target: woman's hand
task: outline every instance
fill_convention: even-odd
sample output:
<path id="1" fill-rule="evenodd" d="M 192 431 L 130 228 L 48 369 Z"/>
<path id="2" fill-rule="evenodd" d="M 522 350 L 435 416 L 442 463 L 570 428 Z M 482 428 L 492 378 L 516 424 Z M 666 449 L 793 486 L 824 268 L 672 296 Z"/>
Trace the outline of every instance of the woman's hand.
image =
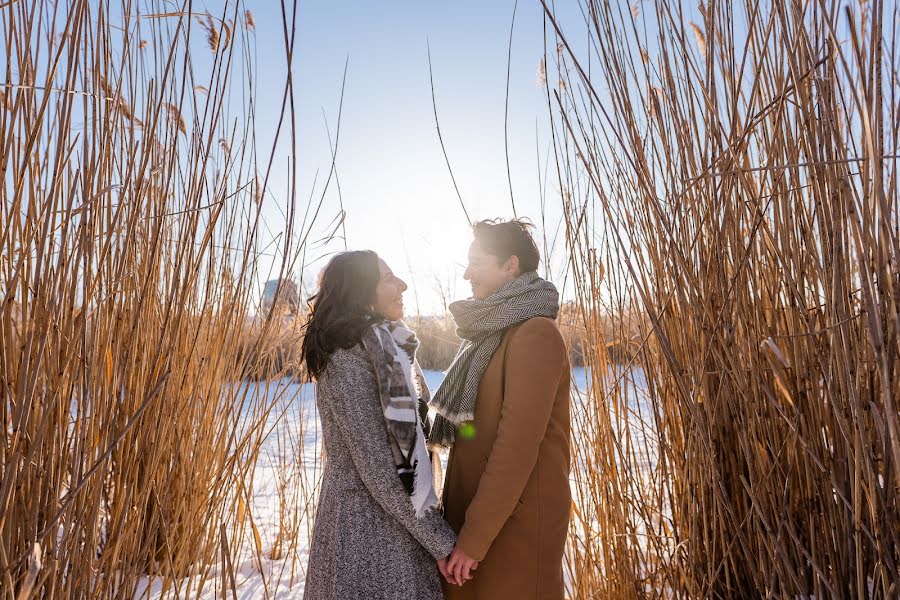
<path id="1" fill-rule="evenodd" d="M 448 583 L 453 583 L 450 578 L 448 569 L 447 565 L 448 561 L 448 557 L 436 560 L 438 567 L 441 574 Z"/>

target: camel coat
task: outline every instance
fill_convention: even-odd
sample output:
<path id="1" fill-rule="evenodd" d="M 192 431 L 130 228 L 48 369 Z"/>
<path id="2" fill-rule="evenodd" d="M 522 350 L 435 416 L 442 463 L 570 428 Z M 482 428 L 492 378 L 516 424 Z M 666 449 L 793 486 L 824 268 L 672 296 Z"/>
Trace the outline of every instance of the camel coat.
<path id="1" fill-rule="evenodd" d="M 570 388 L 570 367 L 566 347 L 554 321 L 538 316 L 509 329 L 481 379 L 474 417 L 474 434 L 468 440 L 459 435 L 450 453 L 444 490 L 445 518 L 459 535 L 458 545 L 470 557 L 481 562 L 472 580 L 459 587 L 443 583 L 446 600 L 563 599 L 562 561 L 571 505 L 569 482 Z"/>

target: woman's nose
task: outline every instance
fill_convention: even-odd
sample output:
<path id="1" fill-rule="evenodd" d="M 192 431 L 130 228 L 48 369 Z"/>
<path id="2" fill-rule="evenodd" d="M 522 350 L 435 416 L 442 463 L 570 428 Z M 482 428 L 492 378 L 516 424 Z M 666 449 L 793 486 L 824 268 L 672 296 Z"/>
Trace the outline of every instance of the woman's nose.
<path id="1" fill-rule="evenodd" d="M 408 286 L 405 281 L 401 280 L 400 279 L 400 284 L 401 292 L 405 292 L 408 288 Z"/>
<path id="2" fill-rule="evenodd" d="M 463 275 L 464 280 L 469 281 L 471 278 L 470 272 L 470 268 L 467 267 Z"/>

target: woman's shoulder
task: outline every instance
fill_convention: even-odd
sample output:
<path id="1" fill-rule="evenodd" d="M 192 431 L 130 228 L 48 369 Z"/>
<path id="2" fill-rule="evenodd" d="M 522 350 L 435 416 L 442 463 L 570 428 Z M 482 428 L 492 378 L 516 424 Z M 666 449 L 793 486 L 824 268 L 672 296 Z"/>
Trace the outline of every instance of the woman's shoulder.
<path id="1" fill-rule="evenodd" d="M 364 349 L 356 346 L 346 349 L 341 348 L 331 353 L 325 368 L 317 380 L 316 399 L 320 406 L 330 406 L 331 410 L 346 411 L 351 405 L 358 407 L 371 404 L 365 399 L 377 397 L 377 381 L 374 370 Z"/>
<path id="2" fill-rule="evenodd" d="M 344 364 L 352 364 L 367 360 L 367 355 L 360 342 L 348 348 L 338 348 L 329 356 L 329 363 Z"/>
<path id="3" fill-rule="evenodd" d="M 373 372 L 371 364 L 367 354 L 360 344 L 356 344 L 349 348 L 339 348 L 330 354 L 324 371 L 319 380 L 350 379 L 360 379 Z"/>

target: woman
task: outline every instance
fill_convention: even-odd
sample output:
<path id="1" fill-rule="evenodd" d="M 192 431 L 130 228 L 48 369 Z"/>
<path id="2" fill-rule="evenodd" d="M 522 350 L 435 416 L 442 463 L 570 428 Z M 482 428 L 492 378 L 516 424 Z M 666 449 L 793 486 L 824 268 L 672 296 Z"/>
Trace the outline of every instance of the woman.
<path id="1" fill-rule="evenodd" d="M 304 597 L 308 600 L 370 598 L 406 600 L 442 598 L 439 568 L 442 572 L 457 538 L 438 511 L 438 501 L 433 487 L 431 458 L 424 444 L 429 428 L 427 413 L 428 390 L 414 355 L 419 341 L 403 324 L 403 292 L 408 288 L 373 251 L 345 252 L 333 258 L 322 273 L 318 292 L 310 301 L 311 310 L 301 350 L 311 378 L 317 380 L 316 397 L 323 429 L 327 457 L 312 540 Z"/>

